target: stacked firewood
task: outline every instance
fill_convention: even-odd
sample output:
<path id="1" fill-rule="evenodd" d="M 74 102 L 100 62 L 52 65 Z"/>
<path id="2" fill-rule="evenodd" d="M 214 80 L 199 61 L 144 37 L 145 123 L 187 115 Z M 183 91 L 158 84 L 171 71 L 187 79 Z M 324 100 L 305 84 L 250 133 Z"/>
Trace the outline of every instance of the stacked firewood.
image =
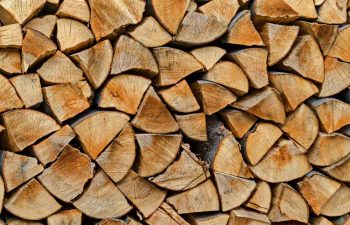
<path id="1" fill-rule="evenodd" d="M 83 225 L 88 224 L 111 225 L 271 225 L 350 225 L 350 27 L 348 23 L 350 1 L 346 0 L 187 0 L 45 0 L 0 0 L 0 127 L 1 159 L 0 194 L 0 224 L 23 225 Z"/>

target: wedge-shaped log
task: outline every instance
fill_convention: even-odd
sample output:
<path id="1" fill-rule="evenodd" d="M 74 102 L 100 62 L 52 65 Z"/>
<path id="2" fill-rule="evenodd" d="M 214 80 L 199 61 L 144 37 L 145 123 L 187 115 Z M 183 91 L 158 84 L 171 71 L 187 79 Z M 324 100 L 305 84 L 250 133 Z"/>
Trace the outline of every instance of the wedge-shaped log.
<path id="1" fill-rule="evenodd" d="M 0 112 L 3 112 L 14 109 L 22 108 L 24 105 L 22 101 L 18 95 L 14 87 L 11 83 L 7 78 L 0 74 L 0 86 L 2 87 L 0 90 Z"/>
<path id="2" fill-rule="evenodd" d="M 43 225 L 45 224 L 39 221 L 35 221 L 25 220 L 15 217 L 10 217 L 6 218 L 6 220 L 6 225 Z M 1 224 L 5 225 L 5 223 L 2 223 L 2 221 L 0 221 L 0 225 Z"/>
<path id="3" fill-rule="evenodd" d="M 61 17 L 66 17 L 75 19 L 88 23 L 90 20 L 90 10 L 88 4 L 85 0 L 64 0 L 61 4 L 56 14 L 57 15 Z"/>
<path id="4" fill-rule="evenodd" d="M 209 214 L 196 214 L 190 215 L 189 219 L 188 220 L 191 224 L 202 225 L 208 225 L 212 224 L 219 225 L 227 225 L 230 217 L 229 214 L 221 213 L 213 213 Z"/>
<path id="5" fill-rule="evenodd" d="M 204 113 L 194 113 L 190 114 L 180 115 L 175 115 L 175 117 L 179 125 L 180 129 L 186 137 L 187 137 L 193 140 L 202 141 L 207 141 L 207 135 L 206 118 Z"/>
<path id="6" fill-rule="evenodd" d="M 6 74 L 17 74 L 21 73 L 21 58 L 20 51 L 17 49 L 8 48 L 6 49 L 0 49 L 0 71 Z"/>
<path id="7" fill-rule="evenodd" d="M 191 51 L 191 54 L 204 66 L 206 70 L 210 70 L 221 58 L 225 55 L 226 51 L 225 49 L 215 46 L 203 46 L 205 47 L 200 47 L 195 49 Z"/>
<path id="8" fill-rule="evenodd" d="M 52 215 L 47 218 L 47 224 L 50 225 L 62 224 L 65 225 L 81 225 L 82 223 L 82 212 L 76 209 L 70 209 L 72 210 L 67 210 L 61 211 Z"/>
<path id="9" fill-rule="evenodd" d="M 322 168 L 322 170 L 330 176 L 338 180 L 340 180 L 346 182 L 350 182 L 350 176 L 348 172 L 350 168 L 350 155 L 347 155 L 345 158 L 338 162 L 334 164 L 327 167 Z"/>
<path id="10" fill-rule="evenodd" d="M 345 26 L 343 27 L 338 29 L 338 35 L 337 35 L 334 43 L 333 46 L 329 52 L 328 55 L 333 57 L 338 58 L 343 61 L 348 62 L 350 63 L 350 57 L 348 53 L 350 50 L 350 48 L 348 44 L 348 40 L 350 35 L 350 26 Z"/>
<path id="11" fill-rule="evenodd" d="M 325 0 L 320 6 L 318 10 L 318 22 L 330 24 L 342 24 L 346 22 L 347 18 L 347 11 L 346 13 L 347 5 L 347 1 L 345 0 Z"/>
<path id="12" fill-rule="evenodd" d="M 166 223 L 164 224 L 173 225 L 190 225 L 189 223 L 180 216 L 177 213 L 173 208 L 166 203 L 164 201 L 160 206 L 149 218 L 145 220 L 146 223 L 150 225 L 156 225 Z"/>
<path id="13" fill-rule="evenodd" d="M 287 4 L 296 12 L 297 12 L 300 17 L 304 19 L 317 19 L 318 17 L 315 6 L 314 0 L 306 0 L 298 2 L 296 2 L 292 0 L 282 0 Z"/>
<path id="14" fill-rule="evenodd" d="M 22 39 L 23 39 L 21 27 L 19 24 L 9 24 L 11 25 L 7 25 L 0 27 L 0 48 L 14 48 L 21 49 L 22 47 Z M 1 13 L 1 4 L 0 6 L 0 15 Z M 3 0 L 0 4 L 4 2 Z"/>
<path id="15" fill-rule="evenodd" d="M 22 75 L 16 76 L 10 79 L 10 81 L 15 88 L 18 94 L 23 102 L 25 107 L 28 108 L 35 106 L 43 102 L 43 97 L 40 80 L 38 74 L 24 74 Z"/>
<path id="16" fill-rule="evenodd" d="M 271 223 L 270 222 L 266 215 L 242 208 L 237 208 L 239 209 L 235 209 L 230 212 L 230 218 L 228 224 L 229 225 L 238 225 L 245 224 L 264 225 L 268 225 Z"/>
<path id="17" fill-rule="evenodd" d="M 272 197 L 271 189 L 268 183 L 263 181 L 261 181 L 257 183 L 256 188 L 254 192 L 249 199 L 245 204 L 246 207 L 250 208 L 265 214 L 269 211 L 272 198 L 271 195 Z"/>
<path id="18" fill-rule="evenodd" d="M 40 32 L 46 36 L 46 37 L 51 38 L 52 35 L 55 27 L 56 26 L 57 18 L 55 15 L 46 15 L 42 17 L 38 17 L 34 18 L 24 25 L 23 29 L 25 32 L 27 28 L 29 28 L 37 31 Z"/>
<path id="19" fill-rule="evenodd" d="M 198 8 L 198 11 L 214 18 L 219 22 L 226 26 L 228 26 L 233 17 L 234 17 L 240 6 L 238 0 L 212 0 Z"/>
<path id="20" fill-rule="evenodd" d="M 276 23 L 288 23 L 294 21 L 299 18 L 300 15 L 290 6 L 283 0 L 260 0 L 258 1 L 254 1 L 252 7 L 253 14 L 255 23 L 269 22 Z"/>

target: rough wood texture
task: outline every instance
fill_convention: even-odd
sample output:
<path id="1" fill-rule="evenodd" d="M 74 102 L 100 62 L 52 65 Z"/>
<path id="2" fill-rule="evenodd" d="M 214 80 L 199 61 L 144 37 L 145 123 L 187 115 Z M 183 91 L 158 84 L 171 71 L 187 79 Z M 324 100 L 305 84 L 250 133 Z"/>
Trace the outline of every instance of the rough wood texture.
<path id="1" fill-rule="evenodd" d="M 46 37 L 51 38 L 53 31 L 56 25 L 57 19 L 58 18 L 54 15 L 46 15 L 46 16 L 34 18 L 27 23 L 25 25 L 23 29 L 24 29 L 25 32 L 27 28 L 29 28 L 38 31 L 45 35 Z"/>
<path id="2" fill-rule="evenodd" d="M 71 209 L 73 210 L 65 210 L 54 214 L 47 218 L 47 224 L 50 225 L 62 224 L 65 225 L 81 225 L 82 223 L 82 212 L 76 209 Z"/>
<path id="3" fill-rule="evenodd" d="M 193 140 L 202 141 L 207 141 L 207 136 L 206 129 L 207 131 L 206 122 L 206 118 L 204 113 L 192 113 L 194 114 L 180 115 L 175 115 L 175 117 L 179 125 L 180 129 L 184 134 L 187 137 Z"/>
<path id="4" fill-rule="evenodd" d="M 227 50 L 214 46 L 206 46 L 204 47 L 200 47 L 195 49 L 191 51 L 191 53 L 198 61 L 202 63 L 206 70 L 209 70 L 225 55 L 226 51 Z"/>
<path id="5" fill-rule="evenodd" d="M 254 192 L 249 199 L 245 204 L 246 207 L 253 209 L 262 213 L 266 213 L 269 211 L 271 202 L 271 195 L 272 197 L 271 189 L 268 183 L 263 181 L 259 181 L 261 182 L 257 183 L 256 188 Z"/>
<path id="6" fill-rule="evenodd" d="M 266 215 L 252 211 L 241 208 L 237 208 L 239 209 L 235 209 L 230 212 L 230 218 L 228 224 L 229 225 L 252 224 L 257 225 L 266 225 L 270 224 L 270 222 Z"/>
<path id="7" fill-rule="evenodd" d="M 24 104 L 18 95 L 14 87 L 8 79 L 7 78 L 0 74 L 0 84 L 2 88 L 0 90 L 0 112 L 5 112 L 9 110 L 20 108 L 22 108 Z"/>
<path id="8" fill-rule="evenodd" d="M 17 74 L 21 73 L 21 57 L 20 52 L 18 49 L 14 49 L 9 48 L 5 49 L 0 49 L 0 71 L 6 74 Z"/>
<path id="9" fill-rule="evenodd" d="M 16 91 L 23 102 L 23 103 L 26 108 L 30 108 L 39 104 L 43 102 L 43 94 L 41 88 L 40 78 L 39 78 L 38 74 L 24 74 L 22 75 L 16 76 L 10 79 L 10 81 L 16 90 Z"/>
<path id="10" fill-rule="evenodd" d="M 64 0 L 61 4 L 56 14 L 58 16 L 62 17 L 66 17 L 76 19 L 88 23 L 90 19 L 90 10 L 88 5 L 86 1 L 84 0 Z"/>
<path id="11" fill-rule="evenodd" d="M 226 26 L 228 26 L 230 22 L 236 13 L 239 7 L 239 3 L 238 0 L 213 0 L 199 7 L 198 10 L 199 11 L 214 18 L 219 22 L 225 25 Z"/>
<path id="12" fill-rule="evenodd" d="M 22 39 L 23 39 L 22 35 L 21 26 L 18 24 L 10 24 L 12 25 L 8 25 L 0 27 L 0 48 L 15 48 L 20 49 L 22 46 Z M 1 7 L 0 10 L 1 12 Z"/>
<path id="13" fill-rule="evenodd" d="M 348 54 L 349 48 L 347 41 L 349 39 L 350 31 L 350 26 L 344 26 L 346 27 L 339 28 L 338 31 L 338 35 L 337 35 L 334 43 L 333 46 L 329 52 L 328 55 L 333 57 L 341 59 L 341 60 L 346 62 L 350 62 L 350 58 Z"/>

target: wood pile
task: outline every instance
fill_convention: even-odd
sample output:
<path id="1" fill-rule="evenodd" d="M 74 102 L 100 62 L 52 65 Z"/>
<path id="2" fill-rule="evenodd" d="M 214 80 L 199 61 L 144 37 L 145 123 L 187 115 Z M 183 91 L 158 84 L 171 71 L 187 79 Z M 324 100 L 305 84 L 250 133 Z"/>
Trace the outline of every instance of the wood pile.
<path id="1" fill-rule="evenodd" d="M 60 0 L 0 0 L 0 143 L 1 147 L 0 206 L 0 224 L 19 225 L 139 225 L 143 224 L 154 225 L 350 225 L 350 9 L 350 0 Z"/>

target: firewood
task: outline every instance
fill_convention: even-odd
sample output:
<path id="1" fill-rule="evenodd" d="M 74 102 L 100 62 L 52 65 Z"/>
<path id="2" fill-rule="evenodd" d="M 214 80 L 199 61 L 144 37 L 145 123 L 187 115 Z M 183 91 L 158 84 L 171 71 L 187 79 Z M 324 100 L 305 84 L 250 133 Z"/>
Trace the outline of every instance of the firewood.
<path id="1" fill-rule="evenodd" d="M 210 175 L 207 166 L 204 162 L 199 160 L 189 149 L 185 148 L 180 154 L 179 158 L 172 163 L 164 172 L 156 176 L 149 179 L 152 182 L 158 186 L 169 190 L 178 191 L 184 191 L 192 188 L 196 186 L 200 183 L 206 180 Z"/>
<path id="2" fill-rule="evenodd" d="M 9 25 L 8 25 L 0 27 L 0 48 L 14 48 L 21 49 L 22 45 L 22 39 L 23 39 L 21 27 L 19 24 L 11 24 Z M 1 4 L 0 6 L 0 12 L 1 10 Z"/>
<path id="3" fill-rule="evenodd" d="M 35 145 L 33 145 L 32 150 L 33 155 L 44 165 L 45 165 L 56 160 L 56 159 L 60 154 L 63 150 L 76 135 L 74 131 L 69 125 L 66 125 L 53 134 L 39 143 Z"/>
<path id="4" fill-rule="evenodd" d="M 104 171 L 114 182 L 118 182 L 126 176 L 130 170 L 133 164 L 136 157 L 136 146 L 135 141 L 134 132 L 130 124 L 128 122 L 120 133 L 112 142 L 102 153 L 96 160 L 98 164 Z"/>
<path id="5" fill-rule="evenodd" d="M 27 109 L 19 109 L 3 113 L 3 118 L 4 124 L 6 128 L 6 138 L 8 147 L 11 151 L 18 152 L 31 145 L 41 138 L 61 128 L 54 119 L 43 113 L 38 111 Z"/>
<path id="6" fill-rule="evenodd" d="M 195 0 L 190 0 L 190 1 L 186 10 L 188 13 L 191 13 L 197 10 L 198 6 Z"/>
<path id="7" fill-rule="evenodd" d="M 106 219 L 108 220 L 104 220 L 99 223 L 95 224 L 98 225 L 126 225 L 126 224 L 123 220 L 117 219 Z"/>
<path id="8" fill-rule="evenodd" d="M 5 0 L 0 3 L 0 19 L 4 24 L 8 24 L 19 23 L 21 26 L 37 14 L 42 8 L 46 2 L 45 0 L 28 0 L 30 1 L 24 0 Z"/>
<path id="9" fill-rule="evenodd" d="M 203 68 L 202 64 L 196 60 L 196 58 L 190 54 L 178 49 L 167 47 L 162 47 L 153 49 L 153 53 L 156 58 L 159 68 L 159 75 L 155 79 L 154 83 L 158 86 L 166 86 L 170 85 L 175 84 L 182 79 L 191 74 L 198 71 L 201 71 Z"/>
<path id="10" fill-rule="evenodd" d="M 252 7 L 253 14 L 255 23 L 269 22 L 276 23 L 286 23 L 294 21 L 299 18 L 300 15 L 290 6 L 283 0 L 260 0 L 258 1 L 254 1 Z"/>
<path id="11" fill-rule="evenodd" d="M 256 183 L 252 180 L 241 178 L 226 174 L 215 172 L 214 175 L 218 192 L 220 198 L 221 206 L 221 210 L 225 212 L 241 206 L 244 202 L 248 200 L 256 186 Z"/>
<path id="12" fill-rule="evenodd" d="M 296 40 L 299 30 L 298 26 L 289 26 L 277 24 L 269 23 L 264 23 L 260 28 L 260 34 L 261 38 L 267 47 L 269 51 L 268 60 L 268 66 L 272 66 L 277 63 L 287 55 L 291 49 L 295 40 Z"/>
<path id="13" fill-rule="evenodd" d="M 312 218 L 311 219 L 311 225 L 334 225 L 333 223 L 326 218 L 322 216 L 318 216 L 320 217 Z"/>
<path id="14" fill-rule="evenodd" d="M 268 85 L 268 76 L 266 68 L 267 64 L 268 50 L 261 48 L 249 48 L 238 51 L 235 51 L 228 54 L 228 57 L 237 63 L 242 69 L 246 74 L 248 79 L 251 86 L 258 89 Z"/>
<path id="15" fill-rule="evenodd" d="M 191 215 L 189 221 L 190 219 L 191 224 L 198 225 L 213 225 L 211 224 L 220 225 L 227 225 L 228 221 L 230 217 L 228 214 L 220 213 L 214 213 L 216 214 L 196 215 L 198 214 Z"/>
<path id="16" fill-rule="evenodd" d="M 350 188 L 344 184 L 341 185 L 341 186 L 328 202 L 323 206 L 321 210 L 321 214 L 326 216 L 333 217 L 340 216 L 350 212 Z"/>
<path id="17" fill-rule="evenodd" d="M 136 164 L 136 172 L 142 177 L 148 177 L 153 176 L 162 172 L 174 161 L 177 154 L 180 148 L 180 145 L 182 140 L 182 136 L 177 134 L 173 135 L 144 134 L 136 134 L 137 143 L 140 149 L 139 154 L 139 159 Z"/>
<path id="18" fill-rule="evenodd" d="M 29 28 L 40 32 L 49 38 L 52 36 L 55 26 L 56 26 L 57 18 L 55 15 L 46 15 L 46 16 L 34 18 L 24 25 L 23 31 L 24 30 L 25 32 L 27 28 Z"/>
<path id="19" fill-rule="evenodd" d="M 334 98 L 326 98 L 322 99 L 312 99 L 308 102 L 316 114 L 319 120 L 320 124 L 320 128 L 327 133 L 331 133 L 338 130 L 344 126 L 350 124 L 350 116 L 349 112 L 350 108 L 350 105 L 342 101 L 338 100 Z"/>
<path id="20" fill-rule="evenodd" d="M 291 0 L 283 0 L 285 3 L 289 5 L 292 9 L 298 13 L 301 18 L 306 19 L 317 19 L 318 17 L 315 6 L 314 1 L 315 0 L 307 0 L 301 1 L 296 3 L 295 1 Z"/>
<path id="21" fill-rule="evenodd" d="M 93 33 L 97 41 L 100 41 L 100 39 L 116 37 L 121 31 L 124 27 L 130 24 L 135 24 L 141 22 L 143 12 L 145 7 L 145 2 L 141 0 L 131 0 L 133 1 L 125 0 L 88 0 L 89 5 L 91 9 L 91 17 L 90 22 Z"/>
<path id="22" fill-rule="evenodd" d="M 37 71 L 37 72 L 43 80 L 45 82 L 51 84 L 57 84 L 62 83 L 75 82 L 83 80 L 83 71 L 78 68 L 66 55 L 59 51 L 55 51 L 57 52 L 47 60 Z"/>
<path id="23" fill-rule="evenodd" d="M 123 34 L 117 41 L 115 46 L 114 55 L 112 63 L 111 74 L 119 74 L 125 72 L 133 72 L 133 71 L 141 73 L 151 78 L 158 74 L 158 69 L 157 64 L 152 54 L 149 49 L 148 49 L 140 43 L 129 37 Z"/>
<path id="24" fill-rule="evenodd" d="M 187 137 L 193 140 L 202 141 L 207 141 L 207 135 L 206 131 L 207 131 L 205 114 L 203 113 L 191 113 L 193 114 L 179 115 L 175 115 L 175 117 L 179 125 L 180 129 L 186 137 Z"/>
<path id="25" fill-rule="evenodd" d="M 350 167 L 350 163 L 349 158 L 350 160 L 350 155 L 347 155 L 345 158 L 338 162 L 334 164 L 327 167 L 322 168 L 323 173 L 324 172 L 330 176 L 338 180 L 340 180 L 346 182 L 350 182 L 350 175 L 346 172 L 348 171 Z"/>
<path id="26" fill-rule="evenodd" d="M 224 43 L 240 45 L 249 46 L 263 46 L 264 44 L 259 34 L 253 24 L 251 20 L 251 14 L 249 10 L 244 10 L 240 12 L 239 12 L 232 21 L 229 25 L 228 30 L 228 32 L 223 39 Z"/>
<path id="27" fill-rule="evenodd" d="M 245 74 L 240 67 L 233 63 L 228 61 L 223 61 L 216 64 L 205 74 L 201 77 L 201 79 L 206 80 L 217 83 L 224 86 L 236 95 L 240 96 L 246 94 L 248 91 L 249 87 L 248 80 Z"/>
<path id="28" fill-rule="evenodd" d="M 338 34 L 332 48 L 331 49 L 328 54 L 330 56 L 338 58 L 343 61 L 348 62 L 350 62 L 350 58 L 348 55 L 349 48 L 347 40 L 348 40 L 350 33 L 350 26 L 345 26 L 340 28 L 339 27 Z"/>
<path id="29" fill-rule="evenodd" d="M 9 80 L 2 75 L 0 73 L 0 87 L 1 85 L 0 94 L 0 112 L 4 112 L 9 110 L 21 108 L 24 106 L 22 101 L 16 92 L 15 88 L 14 87 Z"/>
<path id="30" fill-rule="evenodd" d="M 79 152 L 79 150 L 67 145 L 55 162 L 50 165 L 42 174 L 38 176 L 38 179 L 43 186 L 53 195 L 59 199 L 65 202 L 69 202 L 83 192 L 83 188 L 86 182 L 93 177 L 93 173 L 94 163 L 92 163 L 89 157 Z"/>
<path id="31" fill-rule="evenodd" d="M 85 153 L 95 160 L 98 156 L 105 148 L 123 128 L 129 120 L 129 116 L 123 113 L 112 111 L 95 111 L 97 112 L 92 112 L 83 117 L 81 120 L 76 122 L 73 126 L 74 131 L 76 132 L 79 140 L 83 148 Z M 99 134 L 99 138 L 96 138 L 96 134 Z"/>
<path id="32" fill-rule="evenodd" d="M 57 38 L 59 49 L 64 53 L 69 54 L 80 51 L 89 46 L 93 43 L 94 37 L 91 31 L 83 24 L 77 21 L 70 19 L 62 18 L 57 20 Z M 74 11 L 76 10 L 74 7 Z"/>
<path id="33" fill-rule="evenodd" d="M 168 88 L 162 90 L 158 92 L 161 97 L 164 101 L 170 108 L 172 110 L 176 112 L 185 113 L 189 113 L 197 111 L 201 108 L 200 107 L 188 84 L 186 81 L 187 80 L 183 80 L 178 83 Z"/>
<path id="34" fill-rule="evenodd" d="M 76 19 L 80 21 L 86 22 L 88 23 L 90 19 L 90 10 L 88 5 L 86 1 L 84 0 L 64 0 L 61 4 L 56 14 L 58 16 L 62 17 L 66 17 Z"/>
<path id="35" fill-rule="evenodd" d="M 268 183 L 263 181 L 261 181 L 257 183 L 255 191 L 251 196 L 247 202 L 245 204 L 246 207 L 250 208 L 265 214 L 269 211 L 270 207 L 271 200 L 271 196 L 272 196 L 270 187 Z"/>
<path id="36" fill-rule="evenodd" d="M 21 57 L 20 52 L 18 49 L 14 49 L 8 48 L 6 49 L 0 49 L 0 71 L 6 74 L 18 74 L 22 72 L 21 69 Z"/>
<path id="37" fill-rule="evenodd" d="M 203 212 L 218 211 L 220 208 L 220 204 L 218 194 L 215 186 L 211 180 L 208 180 L 203 183 L 189 190 L 179 193 L 175 194 L 171 196 L 166 199 L 167 203 L 174 207 L 176 211 L 180 214 L 194 213 L 199 212 Z"/>
<path id="38" fill-rule="evenodd" d="M 219 111 L 224 108 L 228 105 L 236 101 L 237 97 L 232 93 L 228 90 L 219 84 L 208 81 L 203 80 L 199 80 L 191 84 L 191 87 L 197 99 L 200 104 L 206 115 L 211 115 Z"/>
<path id="39" fill-rule="evenodd" d="M 297 179 L 302 177 L 309 172 L 312 168 L 307 159 L 306 155 L 303 154 L 303 150 L 296 146 L 294 142 L 290 140 L 284 140 L 282 139 L 274 146 L 258 164 L 251 168 L 252 172 L 258 177 L 266 182 L 275 183 L 285 182 Z"/>
<path id="40" fill-rule="evenodd" d="M 62 224 L 63 225 L 81 225 L 82 223 L 82 214 L 79 210 L 75 209 L 71 209 L 73 210 L 67 210 L 61 211 L 47 218 L 47 224 L 50 225 Z"/>
<path id="41" fill-rule="evenodd" d="M 135 172 L 131 170 L 124 179 L 116 184 L 119 189 L 133 204 L 142 214 L 146 218 L 152 215 L 155 211 L 161 204 L 164 200 L 166 196 L 166 191 L 158 188 L 156 186 L 149 182 L 144 178 L 140 176 Z"/>
<path id="42" fill-rule="evenodd" d="M 252 126 L 253 126 L 257 119 L 256 117 L 250 114 L 243 111 L 232 109 L 228 108 L 230 109 L 224 109 L 226 110 L 220 112 L 220 115 L 225 124 L 228 128 L 233 134 L 236 138 L 242 138 Z"/>
<path id="43" fill-rule="evenodd" d="M 330 24 L 342 24 L 346 22 L 347 16 L 346 10 L 347 8 L 347 0 L 325 0 L 320 6 L 318 10 L 318 22 Z"/>
<path id="44" fill-rule="evenodd" d="M 195 46 L 207 44 L 220 38 L 225 32 L 227 27 L 213 18 L 207 15 L 196 12 L 192 12 L 194 13 L 189 13 L 185 16 L 183 20 L 180 28 L 175 38 L 175 43 L 180 45 L 191 46 Z"/>
<path id="45" fill-rule="evenodd" d="M 151 80 L 140 76 L 126 74 L 122 74 L 117 76 L 110 79 L 107 84 L 103 88 L 100 95 L 98 102 L 99 107 L 104 108 L 114 108 L 121 111 L 125 112 L 129 114 L 136 114 L 140 103 L 143 96 L 146 91 L 151 83 Z"/>
<path id="46" fill-rule="evenodd" d="M 198 8 L 198 11 L 214 18 L 219 22 L 226 26 L 228 26 L 230 22 L 235 15 L 240 6 L 238 2 L 238 0 L 212 0 Z"/>
<path id="47" fill-rule="evenodd" d="M 150 225 L 168 224 L 169 225 L 191 225 L 188 223 L 172 209 L 172 207 L 168 205 L 168 204 L 164 202 L 160 206 L 149 218 L 145 220 L 146 223 Z"/>
<path id="48" fill-rule="evenodd" d="M 296 72 L 303 76 L 303 77 L 308 78 L 319 83 L 322 83 L 324 79 L 324 62 L 323 55 L 321 51 L 315 38 L 309 35 L 304 35 L 298 37 L 295 42 L 293 47 L 289 54 L 281 62 L 281 66 L 286 69 Z"/>
<path id="49" fill-rule="evenodd" d="M 22 75 L 16 76 L 10 79 L 10 81 L 16 90 L 18 94 L 23 102 L 25 107 L 28 108 L 35 106 L 43 102 L 43 96 L 41 88 L 40 79 L 38 75 L 39 74 L 26 74 Z"/>
<path id="50" fill-rule="evenodd" d="M 238 225 L 245 224 L 264 225 L 268 225 L 271 223 L 270 222 L 266 215 L 252 211 L 244 209 L 245 208 L 237 208 L 239 209 L 235 209 L 230 212 L 230 218 L 228 224 L 229 225 Z"/>
<path id="51" fill-rule="evenodd" d="M 316 85 L 310 81 L 301 77 L 297 75 L 283 72 L 276 72 L 272 73 L 269 73 L 269 77 L 270 85 L 278 90 L 281 94 L 284 100 L 286 111 L 294 111 L 300 104 L 313 95 L 319 92 L 319 91 Z"/>
<path id="52" fill-rule="evenodd" d="M 191 54 L 204 66 L 206 70 L 209 70 L 225 55 L 226 51 L 226 50 L 219 47 L 213 46 L 203 46 L 205 47 L 200 47 L 195 49 L 191 51 Z"/>
<path id="53" fill-rule="evenodd" d="M 6 218 L 7 225 L 45 225 L 42 223 L 37 221 L 33 221 L 25 220 L 13 217 L 9 218 Z M 0 220 L 0 224 L 2 224 L 1 222 Z M 4 223 L 3 223 L 4 225 L 6 224 Z"/>
<path id="54" fill-rule="evenodd" d="M 285 113 L 285 109 L 280 96 L 278 92 L 274 88 L 267 87 L 248 95 L 245 96 L 234 103 L 234 107 L 248 112 L 254 115 L 259 118 L 272 121 L 280 124 L 284 124 L 286 116 Z"/>
<path id="55" fill-rule="evenodd" d="M 105 173 L 101 171 L 97 171 L 94 176 L 89 185 L 81 196 L 72 203 L 76 208 L 80 210 L 86 215 L 90 217 L 99 219 L 116 218 L 120 217 L 128 213 L 133 207 L 129 204 L 124 196 Z"/>
<path id="56" fill-rule="evenodd" d="M 150 5 L 155 16 L 164 28 L 168 30 L 171 34 L 175 35 L 185 14 L 187 7 L 189 3 L 189 0 L 172 0 L 168 1 L 160 0 L 151 0 Z"/>
<path id="57" fill-rule="evenodd" d="M 111 44 L 109 40 L 106 40 L 101 42 L 90 48 L 75 54 L 71 55 L 71 58 L 76 61 L 79 65 L 79 67 L 83 70 L 86 77 L 93 88 L 95 89 L 99 88 L 106 79 L 109 74 L 111 67 L 113 55 L 113 49 Z"/>
<path id="58" fill-rule="evenodd" d="M 62 207 L 37 180 L 33 178 L 28 182 L 24 185 L 14 191 L 5 201 L 4 208 L 5 206 L 6 210 L 14 215 L 27 220 L 40 220 L 45 218 L 51 215 L 59 210 Z"/>
<path id="59" fill-rule="evenodd" d="M 131 122 L 133 126 L 137 128 L 146 132 L 153 133 L 169 133 L 178 131 L 179 127 L 177 123 L 163 103 L 151 85 L 146 92 L 140 105 L 138 111 L 136 115 Z"/>
<path id="60" fill-rule="evenodd" d="M 282 135 L 283 133 L 281 129 L 274 125 L 270 123 L 258 123 L 253 129 L 253 131 L 247 133 L 243 140 L 242 145 L 242 149 L 245 156 L 248 162 L 253 166 L 259 163 L 260 161 L 265 155 L 269 150 Z"/>
<path id="61" fill-rule="evenodd" d="M 325 0 L 316 0 L 314 1 L 316 6 L 320 6 Z"/>
<path id="62" fill-rule="evenodd" d="M 150 17 L 145 17 L 140 23 L 130 28 L 127 33 L 136 40 L 145 46 L 149 48 L 159 47 L 167 44 L 172 41 L 172 37 L 153 17 L 149 16 Z"/>

